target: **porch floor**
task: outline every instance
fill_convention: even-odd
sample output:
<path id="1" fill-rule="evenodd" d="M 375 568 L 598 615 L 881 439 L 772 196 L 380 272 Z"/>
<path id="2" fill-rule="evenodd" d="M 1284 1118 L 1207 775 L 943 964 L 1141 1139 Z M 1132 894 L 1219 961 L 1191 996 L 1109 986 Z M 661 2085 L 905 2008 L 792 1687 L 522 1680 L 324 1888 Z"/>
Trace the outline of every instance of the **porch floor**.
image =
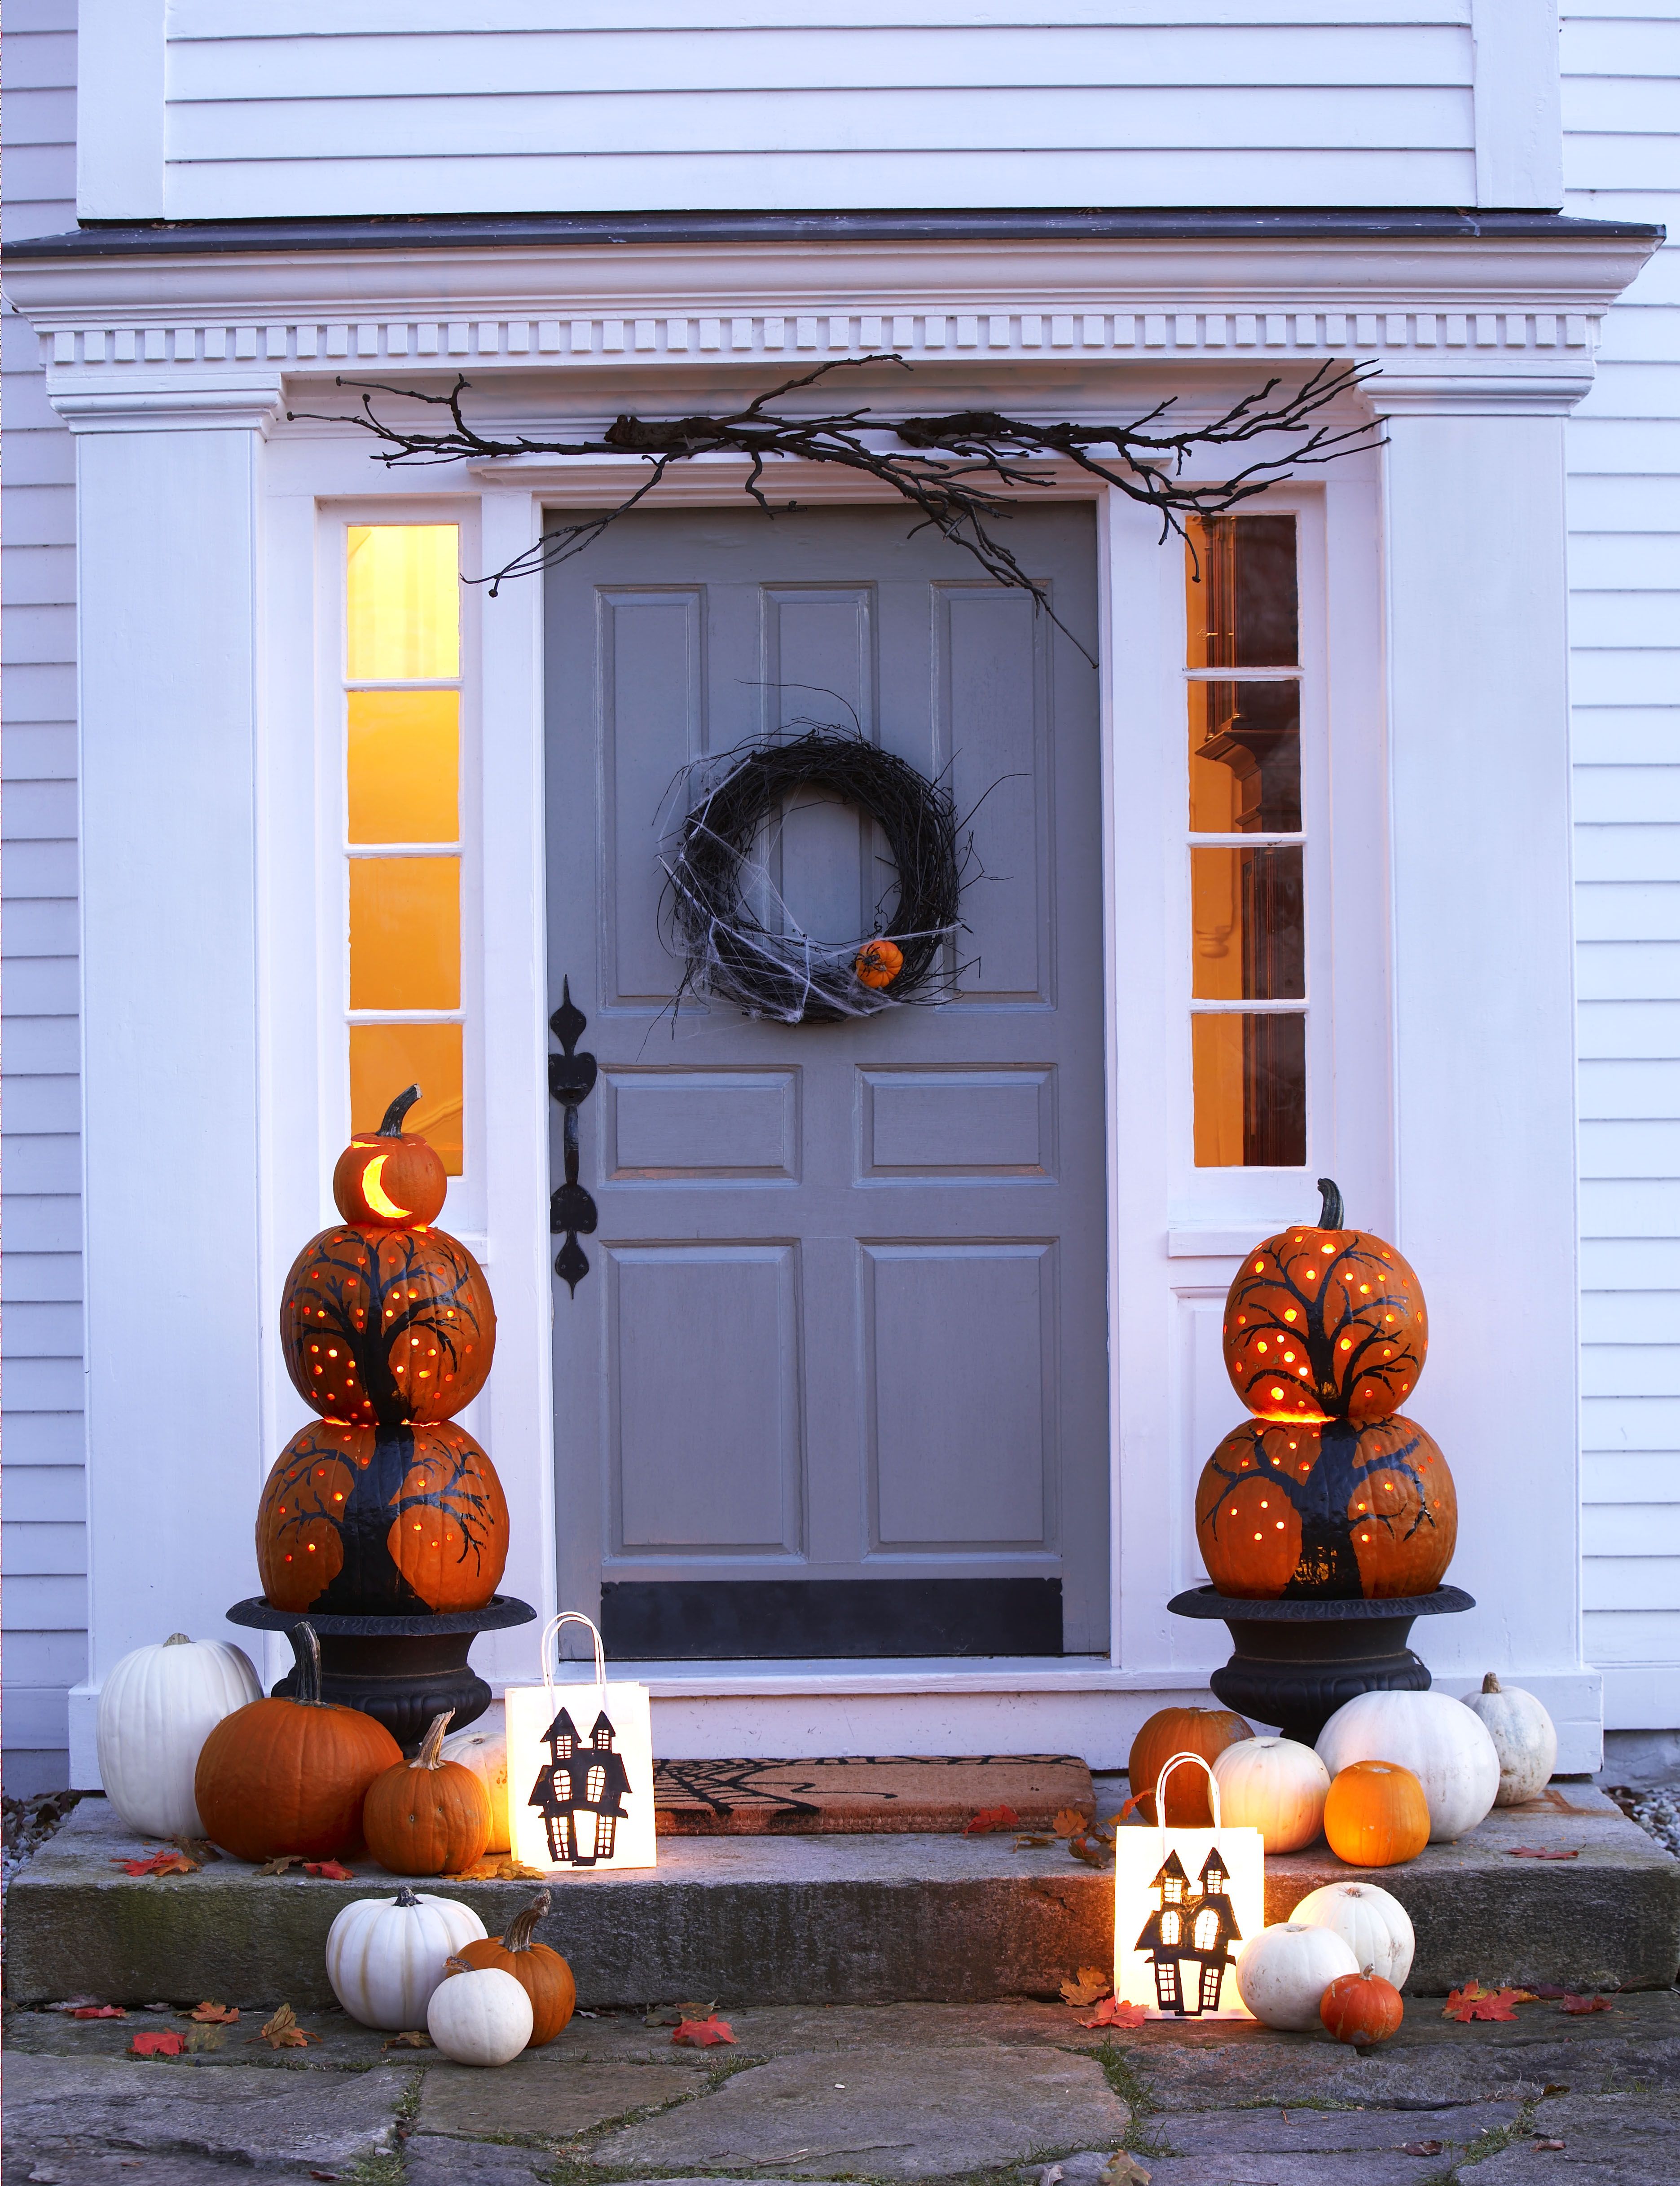
<path id="1" fill-rule="evenodd" d="M 661 1839 L 657 1869 L 561 1876 L 542 1936 L 570 1959 L 585 2008 L 622 2007 L 682 1998 L 812 2005 L 1056 1996 L 1061 1981 L 1080 1965 L 1112 1964 L 1113 1876 L 1071 1860 L 1066 1845 L 1016 1852 L 1010 1836 Z M 8 1892 L 6 1990 L 14 2003 L 36 2004 L 82 1993 L 122 2004 L 285 1998 L 300 2009 L 330 2004 L 322 1951 L 331 1920 L 350 1900 L 399 1885 L 371 1861 L 356 1864 L 353 1882 L 260 1875 L 246 1864 L 223 1858 L 188 1876 L 130 1878 L 111 1864 L 152 1848 L 121 1827 L 103 1797 L 88 1797 L 15 1880 Z M 1455 1844 L 1432 1846 L 1408 1866 L 1369 1874 L 1404 1903 L 1418 1932 L 1410 1993 L 1439 1994 L 1466 1980 L 1598 1989 L 1667 1987 L 1680 1965 L 1680 1865 L 1588 1784 L 1562 1780 L 1530 1806 L 1497 1811 Z M 1357 1875 L 1322 1847 L 1267 1861 L 1267 1920 L 1278 1922 L 1313 1888 Z M 494 1935 L 530 1897 L 529 1882 L 440 1881 L 427 1886 L 473 1903 Z M 1576 1854 L 1562 1860 L 1513 1857 L 1517 1847 Z"/>

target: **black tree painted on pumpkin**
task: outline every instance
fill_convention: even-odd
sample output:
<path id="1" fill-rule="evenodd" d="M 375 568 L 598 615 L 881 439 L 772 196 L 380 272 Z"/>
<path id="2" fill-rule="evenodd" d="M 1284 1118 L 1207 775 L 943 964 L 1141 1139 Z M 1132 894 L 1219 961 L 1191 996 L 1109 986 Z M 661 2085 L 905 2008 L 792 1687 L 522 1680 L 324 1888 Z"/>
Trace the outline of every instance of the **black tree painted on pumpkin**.
<path id="1" fill-rule="evenodd" d="M 1295 1432 L 1319 1435 L 1319 1457 L 1300 1477 L 1291 1477 L 1286 1463 L 1265 1451 L 1265 1437 L 1291 1432 L 1280 1424 L 1255 1420 L 1237 1429 L 1210 1460 L 1210 1466 L 1225 1483 L 1201 1519 L 1212 1526 L 1220 1508 L 1239 1486 L 1258 1478 L 1285 1495 L 1301 1520 L 1301 1555 L 1283 1596 L 1357 1599 L 1364 1593 L 1353 1538 L 1355 1492 L 1376 1473 L 1396 1473 L 1416 1489 L 1418 1506 L 1408 1524 L 1398 1531 L 1402 1513 L 1363 1512 L 1356 1522 L 1362 1526 L 1381 1525 L 1394 1539 L 1409 1539 L 1425 1525 L 1436 1526 L 1424 1480 L 1410 1460 L 1426 1438 L 1415 1429 L 1406 1441 L 1366 1460 L 1359 1457 L 1362 1433 L 1373 1432 L 1341 1419 Z M 1245 1440 L 1253 1446 L 1252 1467 L 1238 1460 L 1234 1467 L 1220 1461 L 1226 1450 Z"/>
<path id="2" fill-rule="evenodd" d="M 307 1248 L 288 1283 L 282 1323 L 287 1363 L 295 1386 L 318 1409 L 322 1402 L 305 1342 L 322 1338 L 348 1354 L 350 1374 L 363 1393 L 327 1415 L 372 1421 L 384 1429 L 407 1423 L 417 1404 L 397 1365 L 415 1350 L 436 1354 L 435 1365 L 420 1370 L 440 1388 L 448 1379 L 468 1380 L 469 1351 L 480 1351 L 459 1401 L 464 1404 L 481 1385 L 493 1331 L 480 1326 L 478 1297 L 482 1283 L 471 1257 L 445 1233 L 361 1230 L 348 1226 L 324 1233 Z M 427 1408 L 433 1416 L 459 1408 L 432 1399 Z"/>
<path id="3" fill-rule="evenodd" d="M 311 1610 L 355 1614 L 424 1614 L 437 1607 L 417 1592 L 390 1550 L 392 1525 L 447 1524 L 457 1537 L 456 1562 L 479 1572 L 502 1522 L 487 1480 L 488 1461 L 470 1437 L 448 1422 L 423 1428 L 348 1429 L 326 1422 L 296 1437 L 277 1464 L 265 1498 L 265 1515 L 274 1554 L 294 1563 L 319 1558 L 328 1567 L 336 1545 L 340 1560 L 328 1584 L 306 1603 Z"/>

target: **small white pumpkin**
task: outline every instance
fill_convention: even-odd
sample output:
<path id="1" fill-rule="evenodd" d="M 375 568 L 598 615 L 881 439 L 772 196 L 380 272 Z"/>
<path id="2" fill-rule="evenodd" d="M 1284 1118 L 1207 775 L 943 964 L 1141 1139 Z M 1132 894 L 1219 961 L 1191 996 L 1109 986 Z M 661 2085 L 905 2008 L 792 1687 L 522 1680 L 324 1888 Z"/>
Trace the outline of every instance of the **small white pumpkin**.
<path id="1" fill-rule="evenodd" d="M 497 1968 L 469 1969 L 451 1958 L 445 1978 L 431 1996 L 427 2012 L 427 2028 L 438 2050 L 456 2063 L 484 2067 L 504 2066 L 525 2049 L 534 2026 L 533 2006 L 527 1991 L 513 1975 Z"/>
<path id="2" fill-rule="evenodd" d="M 418 2030 L 450 1957 L 470 1942 L 484 1938 L 487 1931 L 476 1912 L 461 1902 L 403 1888 L 395 1899 L 362 1899 L 345 1906 L 333 1920 L 326 1943 L 326 1969 L 333 1990 L 346 2013 L 363 2025 L 392 2032 Z"/>
<path id="3" fill-rule="evenodd" d="M 1314 1842 L 1321 1832 L 1324 1802 L 1332 1779 L 1313 1748 L 1287 1738 L 1268 1735 L 1239 1740 L 1215 1756 L 1212 1766 L 1220 1794 L 1222 1819 L 1227 1825 L 1259 1829 L 1265 1854 L 1296 1851 Z"/>
<path id="4" fill-rule="evenodd" d="M 1306 2031 L 1320 2027 L 1319 2004 L 1329 1983 L 1341 1976 L 1360 1972 L 1361 1967 L 1348 1943 L 1328 1928 L 1292 1921 L 1265 1928 L 1246 1945 L 1235 1968 L 1238 1992 L 1249 2010 L 1265 2025 L 1284 2031 Z"/>
<path id="5" fill-rule="evenodd" d="M 1464 1703 L 1484 1725 L 1492 1738 L 1499 1763 L 1499 1785 L 1495 1802 L 1499 1807 L 1519 1805 L 1538 1796 L 1550 1780 L 1557 1761 L 1558 1737 L 1550 1715 L 1538 1698 L 1523 1689 L 1503 1687 L 1493 1672 L 1486 1673 L 1480 1694 L 1465 1697 Z"/>
<path id="6" fill-rule="evenodd" d="M 1403 1767 L 1418 1778 L 1428 1804 L 1431 1842 L 1456 1839 L 1483 1819 L 1493 1806 L 1499 1783 L 1499 1760 L 1491 1736 L 1477 1716 L 1450 1696 L 1431 1691 L 1372 1691 L 1356 1696 L 1330 1717 L 1317 1740 L 1317 1751 L 1334 1777 L 1354 1762 L 1374 1760 Z"/>
<path id="7" fill-rule="evenodd" d="M 1414 1930 L 1403 1905 L 1387 1891 L 1367 1882 L 1337 1882 L 1316 1890 L 1296 1904 L 1290 1916 L 1291 1923 L 1321 1927 L 1338 1935 L 1350 1948 L 1359 1967 L 1402 1988 L 1410 1971 L 1415 1948 Z"/>
<path id="8" fill-rule="evenodd" d="M 484 1784 L 491 1809 L 491 1830 L 485 1848 L 487 1853 L 508 1852 L 511 1849 L 506 1732 L 476 1724 L 444 1738 L 441 1749 L 442 1757 L 468 1768 Z"/>
<path id="9" fill-rule="evenodd" d="M 255 1669 L 239 1647 L 218 1642 L 195 1643 L 178 1632 L 160 1645 L 143 1646 L 122 1657 L 104 1679 L 97 1713 L 97 1753 L 100 1780 L 115 1813 L 128 1827 L 140 1834 L 201 1836 L 204 1830 L 194 1799 L 194 1778 L 200 1752 L 211 1730 L 227 1716 L 264 1696 Z"/>

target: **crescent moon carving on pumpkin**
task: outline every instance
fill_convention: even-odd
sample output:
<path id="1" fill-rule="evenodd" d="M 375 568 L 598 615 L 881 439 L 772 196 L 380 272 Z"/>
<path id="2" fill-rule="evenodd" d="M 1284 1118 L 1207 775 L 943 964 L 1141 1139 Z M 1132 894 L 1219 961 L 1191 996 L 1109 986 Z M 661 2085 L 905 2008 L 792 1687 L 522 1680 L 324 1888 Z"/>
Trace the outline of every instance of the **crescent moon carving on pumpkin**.
<path id="1" fill-rule="evenodd" d="M 378 1214 L 405 1219 L 412 1211 L 392 1201 L 381 1187 L 381 1174 L 389 1157 L 381 1153 L 370 1162 L 364 1169 L 361 1182 L 361 1190 L 368 1205 Z"/>

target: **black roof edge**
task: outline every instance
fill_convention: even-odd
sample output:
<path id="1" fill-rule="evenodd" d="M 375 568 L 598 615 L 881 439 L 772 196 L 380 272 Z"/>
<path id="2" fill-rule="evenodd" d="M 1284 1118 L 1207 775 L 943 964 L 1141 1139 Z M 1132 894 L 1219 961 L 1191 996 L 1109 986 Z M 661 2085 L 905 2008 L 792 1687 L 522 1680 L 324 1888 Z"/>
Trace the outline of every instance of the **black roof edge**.
<path id="1" fill-rule="evenodd" d="M 72 233 L 29 238 L 5 249 L 9 261 L 217 254 L 693 243 L 739 244 L 950 241 L 1173 241 L 1548 239 L 1662 241 L 1665 227 L 1637 222 L 1580 219 L 1546 211 L 1425 209 L 1069 209 L 509 213 L 85 224 Z"/>

